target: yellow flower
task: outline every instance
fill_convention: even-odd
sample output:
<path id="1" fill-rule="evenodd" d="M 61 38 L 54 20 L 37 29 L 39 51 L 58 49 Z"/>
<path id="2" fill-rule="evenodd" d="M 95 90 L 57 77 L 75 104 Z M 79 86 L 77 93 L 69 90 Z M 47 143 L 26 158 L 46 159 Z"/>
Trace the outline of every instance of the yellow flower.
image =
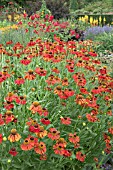
<path id="1" fill-rule="evenodd" d="M 3 141 L 7 141 L 7 138 L 5 137 L 3 137 Z"/>
<path id="2" fill-rule="evenodd" d="M 103 152 L 102 150 L 102 154 L 105 154 L 104 150 Z"/>
<path id="3" fill-rule="evenodd" d="M 79 17 L 79 21 L 83 20 L 82 19 L 82 17 Z"/>
<path id="4" fill-rule="evenodd" d="M 88 22 L 88 15 L 85 15 L 84 17 L 86 22 Z"/>
<path id="5" fill-rule="evenodd" d="M 83 122 L 83 126 L 86 126 L 86 124 L 87 123 Z"/>
<path id="6" fill-rule="evenodd" d="M 9 163 L 11 163 L 11 160 L 9 159 L 6 161 Z"/>
<path id="7" fill-rule="evenodd" d="M 103 21 L 106 22 L 106 18 L 104 17 Z"/>
<path id="8" fill-rule="evenodd" d="M 90 24 L 94 23 L 93 22 L 93 17 L 90 17 Z"/>
<path id="9" fill-rule="evenodd" d="M 99 19 L 100 23 L 102 21 L 102 17 L 100 15 Z"/>

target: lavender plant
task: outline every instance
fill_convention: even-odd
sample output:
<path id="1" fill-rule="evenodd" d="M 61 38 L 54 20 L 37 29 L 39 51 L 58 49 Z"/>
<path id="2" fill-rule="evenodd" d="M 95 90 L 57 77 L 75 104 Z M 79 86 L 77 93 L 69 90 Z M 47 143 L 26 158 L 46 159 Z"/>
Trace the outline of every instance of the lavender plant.
<path id="1" fill-rule="evenodd" d="M 85 39 L 89 39 L 94 40 L 97 35 L 100 35 L 104 33 L 109 33 L 113 31 L 113 27 L 111 26 L 106 25 L 102 27 L 100 26 L 98 26 L 87 28 L 85 32 L 84 33 L 84 37 Z"/>

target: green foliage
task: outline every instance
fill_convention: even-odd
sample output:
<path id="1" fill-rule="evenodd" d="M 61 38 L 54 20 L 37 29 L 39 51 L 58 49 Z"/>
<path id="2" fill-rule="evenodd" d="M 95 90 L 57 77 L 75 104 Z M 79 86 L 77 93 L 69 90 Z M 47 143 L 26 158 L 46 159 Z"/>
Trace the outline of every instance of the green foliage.
<path id="1" fill-rule="evenodd" d="M 99 45 L 98 43 L 97 50 L 102 51 L 108 50 L 113 52 L 113 33 L 104 33 L 102 34 L 101 34 L 97 36 L 94 37 L 94 41 L 99 42 L 101 43 Z"/>
<path id="2" fill-rule="evenodd" d="M 13 24 L 12 22 L 8 22 L 5 18 L 4 21 L 0 21 L 0 28 L 3 27 L 9 26 Z"/>
<path id="3" fill-rule="evenodd" d="M 74 10 L 78 9 L 78 5 L 77 0 L 70 0 L 70 11 L 76 11 Z"/>
<path id="4" fill-rule="evenodd" d="M 79 12 L 77 9 L 76 13 L 77 11 L 79 15 L 79 13 L 84 13 L 84 11 L 86 11 L 92 13 L 101 13 L 108 12 L 112 12 L 113 10 L 112 8 L 113 4 L 112 5 L 113 1 L 112 0 L 108 2 L 107 0 L 106 1 L 102 0 L 103 1 L 99 0 L 100 1 L 91 1 L 90 3 L 86 1 L 87 2 L 82 3 L 85 5 L 81 5 Z"/>

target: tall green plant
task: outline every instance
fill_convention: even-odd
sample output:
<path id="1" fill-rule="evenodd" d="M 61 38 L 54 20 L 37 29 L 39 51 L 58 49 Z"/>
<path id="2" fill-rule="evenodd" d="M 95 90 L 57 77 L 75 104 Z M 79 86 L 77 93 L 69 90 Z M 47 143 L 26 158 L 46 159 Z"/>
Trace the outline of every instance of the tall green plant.
<path id="1" fill-rule="evenodd" d="M 77 0 L 70 0 L 70 11 L 76 11 L 74 10 L 78 9 L 78 5 Z"/>

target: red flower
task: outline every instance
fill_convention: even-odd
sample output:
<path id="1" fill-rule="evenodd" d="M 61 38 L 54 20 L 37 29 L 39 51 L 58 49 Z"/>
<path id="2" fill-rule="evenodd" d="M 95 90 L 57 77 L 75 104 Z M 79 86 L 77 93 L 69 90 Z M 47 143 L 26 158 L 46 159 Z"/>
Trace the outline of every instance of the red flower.
<path id="1" fill-rule="evenodd" d="M 75 30 L 70 30 L 70 35 L 72 35 L 70 36 L 75 35 Z"/>
<path id="2" fill-rule="evenodd" d="M 10 102 L 14 101 L 16 99 L 17 95 L 16 95 L 12 92 L 8 92 L 8 94 L 6 98 L 4 99 Z"/>
<path id="3" fill-rule="evenodd" d="M 3 73 L 0 73 L 0 82 L 1 84 L 4 80 L 5 82 L 5 77 L 1 74 Z"/>
<path id="4" fill-rule="evenodd" d="M 69 135 L 69 141 L 74 144 L 79 143 L 77 142 L 81 142 L 80 141 L 79 135 L 78 137 L 75 132 L 73 135 L 71 132 Z"/>
<path id="5" fill-rule="evenodd" d="M 41 121 L 44 125 L 49 125 L 51 123 L 49 119 L 48 121 L 48 118 L 42 118 Z"/>
<path id="6" fill-rule="evenodd" d="M 98 55 L 94 52 L 89 52 L 89 55 L 95 57 Z"/>
<path id="7" fill-rule="evenodd" d="M 25 29 L 26 34 L 29 30 L 27 29 Z"/>
<path id="8" fill-rule="evenodd" d="M 9 45 L 13 43 L 12 39 L 11 41 L 6 42 L 6 45 Z"/>
<path id="9" fill-rule="evenodd" d="M 60 138 L 60 132 L 58 131 L 54 128 L 50 128 L 49 131 L 51 132 L 48 132 L 48 137 L 53 140 L 56 140 Z"/>
<path id="10" fill-rule="evenodd" d="M 36 125 L 30 125 L 29 127 L 29 131 L 35 133 L 36 133 L 40 132 L 40 128 L 39 124 L 34 124 Z"/>
<path id="11" fill-rule="evenodd" d="M 60 70 L 56 67 L 55 66 L 52 70 L 52 72 L 54 72 L 58 74 L 60 73 Z"/>
<path id="12" fill-rule="evenodd" d="M 55 143 L 57 144 L 53 145 L 53 147 L 55 154 L 64 155 L 65 151 L 64 146 L 62 143 Z"/>
<path id="13" fill-rule="evenodd" d="M 39 132 L 35 133 L 36 134 L 38 138 L 45 138 L 43 137 L 47 136 L 47 132 L 42 125 L 41 127 L 40 125 L 40 129 Z"/>
<path id="14" fill-rule="evenodd" d="M 31 15 L 30 18 L 32 20 L 36 19 L 35 18 L 35 15 Z"/>
<path id="15" fill-rule="evenodd" d="M 81 93 L 84 94 L 88 94 L 89 93 L 85 87 L 81 87 L 80 90 Z"/>
<path id="16" fill-rule="evenodd" d="M 108 130 L 109 133 L 113 135 L 113 127 L 110 127 Z"/>
<path id="17" fill-rule="evenodd" d="M 59 77 L 52 75 L 50 75 L 46 81 L 48 85 L 53 85 L 57 83 L 61 83 L 59 82 L 61 81 Z"/>
<path id="18" fill-rule="evenodd" d="M 67 157 L 71 157 L 72 153 L 70 150 L 66 150 L 65 148 L 63 156 Z"/>
<path id="19" fill-rule="evenodd" d="M 11 156 L 16 156 L 18 153 L 15 148 L 11 148 L 9 152 L 9 154 L 13 155 Z"/>
<path id="20" fill-rule="evenodd" d="M 36 77 L 36 75 L 34 74 L 32 70 L 30 70 L 26 73 L 25 78 L 25 79 L 32 80 L 34 80 Z"/>
<path id="21" fill-rule="evenodd" d="M 83 155 L 81 151 L 77 151 L 79 152 L 76 152 L 76 159 L 82 162 L 84 162 L 86 157 L 86 155 Z"/>
<path id="22" fill-rule="evenodd" d="M 55 63 L 57 63 L 61 61 L 61 57 L 57 55 L 58 56 L 54 56 L 52 59 L 52 62 Z"/>
<path id="23" fill-rule="evenodd" d="M 27 65 L 31 63 L 31 60 L 27 58 L 29 57 L 24 57 L 24 59 L 20 60 L 20 63 L 24 64 L 22 65 Z"/>
<path id="24" fill-rule="evenodd" d="M 11 142 L 15 142 L 19 141 L 21 137 L 20 134 L 18 134 L 16 129 L 12 129 L 11 132 L 12 133 L 8 136 L 8 140 Z"/>
<path id="25" fill-rule="evenodd" d="M 94 94 L 100 94 L 101 92 L 101 88 L 100 87 L 96 87 L 90 91 Z"/>
<path id="26" fill-rule="evenodd" d="M 0 114 L 0 126 L 4 125 L 5 124 L 4 119 L 4 115 Z"/>
<path id="27" fill-rule="evenodd" d="M 41 155 L 40 156 L 40 160 L 47 160 L 47 155 L 45 154 Z"/>
<path id="28" fill-rule="evenodd" d="M 49 19 L 50 22 L 53 21 L 54 17 L 55 16 L 51 15 L 50 14 Z"/>
<path id="29" fill-rule="evenodd" d="M 30 150 L 34 147 L 31 143 L 30 140 L 31 139 L 26 138 L 23 143 L 22 143 L 20 147 L 21 147 L 21 149 L 25 151 Z"/>
<path id="30" fill-rule="evenodd" d="M 0 145 L 2 143 L 3 137 L 1 133 L 0 136 Z"/>
<path id="31" fill-rule="evenodd" d="M 26 97 L 25 96 L 21 96 L 16 98 L 16 103 L 18 104 L 25 105 L 26 103 Z"/>
<path id="32" fill-rule="evenodd" d="M 35 152 L 41 155 L 45 154 L 46 150 L 46 146 L 44 142 L 40 142 L 36 144 L 34 150 Z"/>
<path id="33" fill-rule="evenodd" d="M 87 103 L 87 106 L 90 107 L 94 108 L 98 108 L 98 106 L 96 102 L 97 102 L 97 98 L 94 96 L 93 95 L 90 99 L 86 99 Z"/>
<path id="34" fill-rule="evenodd" d="M 48 116 L 49 113 L 47 109 L 46 108 L 42 108 L 42 110 L 38 112 L 40 113 L 38 114 L 45 116 L 45 117 Z"/>
<path id="35" fill-rule="evenodd" d="M 85 65 L 83 61 L 81 60 L 79 60 L 76 64 L 77 67 L 84 67 Z"/>
<path id="36" fill-rule="evenodd" d="M 4 119 L 3 117 L 5 124 L 7 124 L 13 121 L 14 120 L 14 116 L 10 110 L 9 110 L 3 115 Z"/>
<path id="37" fill-rule="evenodd" d="M 61 123 L 67 125 L 71 124 L 71 119 L 68 117 L 63 117 L 65 118 L 61 118 Z"/>
<path id="38" fill-rule="evenodd" d="M 5 69 L 3 72 L 0 72 L 0 76 L 1 75 L 3 80 L 5 80 L 11 76 L 10 73 L 9 75 Z"/>
<path id="39" fill-rule="evenodd" d="M 35 72 L 41 76 L 45 76 L 47 72 L 47 71 L 42 68 L 43 67 L 39 67 L 37 68 L 36 68 Z"/>
<path id="40" fill-rule="evenodd" d="M 10 101 L 6 101 L 4 104 L 4 108 L 7 110 L 12 110 L 10 109 L 14 108 L 14 103 L 13 105 Z"/>
<path id="41" fill-rule="evenodd" d="M 71 89 L 65 89 L 64 92 L 68 97 L 70 97 L 74 95 L 76 93 Z"/>
<path id="42" fill-rule="evenodd" d="M 89 122 L 95 122 L 99 119 L 95 116 L 97 115 L 95 115 L 91 113 L 92 114 L 86 114 L 86 118 L 87 118 Z"/>
<path id="43" fill-rule="evenodd" d="M 37 43 L 35 42 L 31 39 L 29 43 L 26 45 L 29 47 L 33 46 Z"/>
<path id="44" fill-rule="evenodd" d="M 65 94 L 65 91 L 63 90 L 61 91 L 59 91 L 58 95 L 60 98 L 61 99 L 67 99 L 69 96 Z"/>
<path id="45" fill-rule="evenodd" d="M 37 138 L 30 135 L 29 135 L 27 139 L 29 140 L 31 146 L 32 144 L 33 147 L 37 144 L 38 140 Z"/>
<path id="46" fill-rule="evenodd" d="M 36 113 L 39 112 L 37 113 L 41 112 L 42 114 L 42 108 L 40 104 L 38 104 L 40 103 L 36 101 L 34 102 L 33 102 L 29 109 L 30 110 L 31 110 L 34 115 Z"/>
<path id="47" fill-rule="evenodd" d="M 23 16 L 25 18 L 27 18 L 28 14 L 27 16 L 27 13 L 24 13 Z"/>
<path id="48" fill-rule="evenodd" d="M 62 81 L 62 86 L 68 86 L 69 85 L 68 78 L 66 76 Z"/>
<path id="49" fill-rule="evenodd" d="M 107 70 L 106 67 L 104 67 L 99 70 L 100 74 L 105 75 L 107 74 Z"/>
<path id="50" fill-rule="evenodd" d="M 65 68 L 67 68 L 69 72 L 74 72 L 74 66 L 69 66 L 71 65 L 68 66 L 67 64 L 67 67 Z"/>
<path id="51" fill-rule="evenodd" d="M 75 143 L 74 145 L 74 149 L 75 147 L 76 149 L 80 147 L 80 144 L 79 143 Z"/>
<path id="52" fill-rule="evenodd" d="M 11 1 L 7 4 L 12 5 L 13 5 L 13 2 Z"/>
<path id="53" fill-rule="evenodd" d="M 19 77 L 15 80 L 15 84 L 19 85 L 24 84 L 25 80 L 21 77 Z"/>
<path id="54" fill-rule="evenodd" d="M 75 35 L 76 39 L 79 39 L 80 37 L 80 36 L 77 32 Z"/>

